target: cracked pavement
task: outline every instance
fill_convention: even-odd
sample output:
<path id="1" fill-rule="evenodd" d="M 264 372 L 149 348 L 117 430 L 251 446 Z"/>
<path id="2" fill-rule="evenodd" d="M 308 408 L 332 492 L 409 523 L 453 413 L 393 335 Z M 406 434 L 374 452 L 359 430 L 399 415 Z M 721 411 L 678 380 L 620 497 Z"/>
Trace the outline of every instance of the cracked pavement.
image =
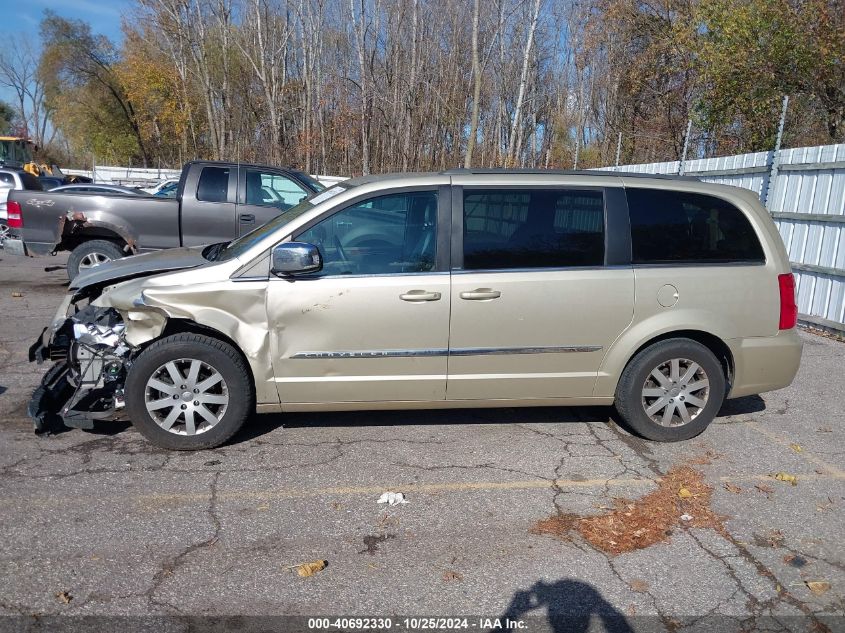
<path id="1" fill-rule="evenodd" d="M 845 626 L 845 408 L 845 344 L 806 333 L 802 368 L 794 385 L 781 391 L 727 402 L 716 422 L 702 436 L 681 444 L 656 444 L 637 439 L 618 427 L 609 408 L 464 410 L 272 415 L 255 416 L 231 444 L 212 451 L 176 454 L 152 447 L 126 423 L 101 424 L 95 432 L 73 431 L 37 438 L 24 411 L 29 396 L 47 367 L 28 364 L 25 351 L 51 317 L 66 288 L 64 271 L 43 271 L 64 258 L 23 260 L 0 254 L 0 507 L 0 615 L 46 616 L 57 615 L 466 615 L 534 617 L 535 630 L 546 630 L 547 617 L 581 618 L 594 614 L 594 630 L 617 630 L 598 616 L 622 617 L 630 630 L 713 631 L 713 616 L 730 616 L 746 630 L 842 630 Z M 575 537 L 568 541 L 529 532 L 535 523 L 554 514 L 597 514 L 613 507 L 615 498 L 640 499 L 674 465 L 693 463 L 714 490 L 712 510 L 727 517 L 725 534 L 706 528 L 675 528 L 668 542 L 610 557 Z M 329 567 L 310 578 L 299 578 L 289 567 L 317 559 L 327 559 Z M 394 507 L 375 504 L 382 491 L 404 491 L 410 503 Z M 798 476 L 797 487 L 772 478 L 781 471 Z M 830 582 L 826 592 L 813 594 L 807 581 Z"/>

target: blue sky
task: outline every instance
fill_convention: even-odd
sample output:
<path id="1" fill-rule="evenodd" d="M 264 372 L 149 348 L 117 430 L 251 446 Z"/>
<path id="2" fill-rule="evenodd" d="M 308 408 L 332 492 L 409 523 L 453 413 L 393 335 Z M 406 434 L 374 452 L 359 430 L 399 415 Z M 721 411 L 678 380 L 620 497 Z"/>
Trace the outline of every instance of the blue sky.
<path id="1" fill-rule="evenodd" d="M 64 17 L 78 19 L 88 22 L 95 33 L 104 34 L 117 43 L 121 41 L 121 17 L 133 4 L 132 0 L 0 0 L 0 16 L 4 16 L 0 26 L 0 42 L 8 40 L 8 36 L 19 33 L 23 33 L 38 42 L 39 24 L 45 9 L 50 9 Z M 8 89 L 0 88 L 0 99 L 9 101 L 12 94 Z"/>
<path id="2" fill-rule="evenodd" d="M 38 37 L 38 25 L 45 9 L 51 9 L 61 16 L 83 20 L 91 24 L 93 31 L 106 35 L 118 42 L 121 37 L 120 24 L 121 16 L 133 3 L 129 0 L 0 0 L 0 13 L 4 18 L 0 33 L 23 32 Z"/>

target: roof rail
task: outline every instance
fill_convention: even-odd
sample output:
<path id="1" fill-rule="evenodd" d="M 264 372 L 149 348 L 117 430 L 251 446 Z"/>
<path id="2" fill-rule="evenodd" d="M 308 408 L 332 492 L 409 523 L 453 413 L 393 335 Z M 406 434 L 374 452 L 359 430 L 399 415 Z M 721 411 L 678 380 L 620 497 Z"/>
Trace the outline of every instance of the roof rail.
<path id="1" fill-rule="evenodd" d="M 676 180 L 684 180 L 699 181 L 697 176 L 682 176 L 667 174 L 654 174 L 605 170 L 573 170 L 518 168 L 453 168 L 439 172 L 444 175 L 503 175 L 508 174 L 527 175 L 531 174 L 542 175 L 587 176 L 616 176 L 621 177 Z"/>

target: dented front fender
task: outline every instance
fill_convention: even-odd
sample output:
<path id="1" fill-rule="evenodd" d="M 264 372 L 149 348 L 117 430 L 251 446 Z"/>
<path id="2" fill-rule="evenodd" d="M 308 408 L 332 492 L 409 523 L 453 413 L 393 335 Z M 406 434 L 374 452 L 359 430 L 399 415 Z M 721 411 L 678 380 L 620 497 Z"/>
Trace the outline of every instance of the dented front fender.
<path id="1" fill-rule="evenodd" d="M 142 346 L 162 336 L 169 321 L 180 319 L 218 332 L 235 343 L 246 359 L 252 371 L 258 404 L 279 404 L 279 395 L 274 378 L 270 353 L 270 337 L 266 306 L 267 282 L 263 280 L 235 281 L 228 279 L 197 283 L 194 270 L 148 278 L 127 281 L 107 289 L 93 303 L 98 306 L 113 307 L 123 315 L 126 328 L 126 341 L 133 345 Z"/>

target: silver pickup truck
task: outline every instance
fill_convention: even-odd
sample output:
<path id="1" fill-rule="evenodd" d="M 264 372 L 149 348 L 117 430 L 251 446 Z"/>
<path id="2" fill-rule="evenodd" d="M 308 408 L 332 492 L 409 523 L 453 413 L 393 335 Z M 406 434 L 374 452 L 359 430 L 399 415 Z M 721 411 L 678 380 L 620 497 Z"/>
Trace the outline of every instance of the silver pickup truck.
<path id="1" fill-rule="evenodd" d="M 9 235 L 5 242 L 6 254 L 36 256 L 69 251 L 67 270 L 71 280 L 80 272 L 107 261 L 144 252 L 183 246 L 195 246 L 229 241 L 249 232 L 297 204 L 303 199 L 325 188 L 318 181 L 303 173 L 293 170 L 266 166 L 203 161 L 186 163 L 182 170 L 177 198 L 162 198 L 151 196 L 30 191 L 12 191 L 7 202 Z"/>

